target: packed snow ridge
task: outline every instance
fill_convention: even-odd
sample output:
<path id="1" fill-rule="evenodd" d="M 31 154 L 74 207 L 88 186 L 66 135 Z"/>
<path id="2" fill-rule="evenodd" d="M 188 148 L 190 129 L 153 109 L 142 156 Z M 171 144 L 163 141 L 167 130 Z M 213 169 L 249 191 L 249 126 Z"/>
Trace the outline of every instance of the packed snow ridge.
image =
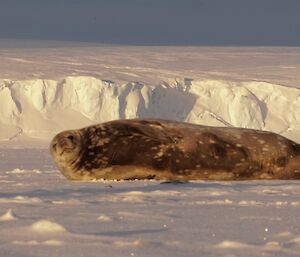
<path id="1" fill-rule="evenodd" d="M 300 142 L 300 89 L 287 87 L 271 83 L 250 81 L 246 82 L 241 82 L 214 80 L 206 80 L 178 79 L 164 81 L 157 85 L 150 85 L 140 82 L 131 82 L 120 84 L 87 76 L 78 76 L 74 77 L 67 77 L 61 81 L 40 79 L 15 81 L 6 79 L 0 81 L 0 141 L 23 139 L 22 137 L 48 140 L 58 132 L 67 129 L 78 128 L 92 124 L 118 119 L 143 118 L 158 118 L 182 121 L 199 124 L 219 126 L 231 126 L 266 130 L 276 132 L 294 140 Z"/>

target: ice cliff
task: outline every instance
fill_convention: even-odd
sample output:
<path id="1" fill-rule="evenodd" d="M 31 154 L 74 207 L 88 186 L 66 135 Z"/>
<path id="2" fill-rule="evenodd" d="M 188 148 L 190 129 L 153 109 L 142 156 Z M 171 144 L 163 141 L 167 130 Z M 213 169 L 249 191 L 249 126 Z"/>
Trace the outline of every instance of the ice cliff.
<path id="1" fill-rule="evenodd" d="M 0 140 L 17 140 L 23 137 L 48 140 L 59 131 L 72 128 L 78 128 L 95 123 L 103 122 L 116 119 L 121 119 L 149 117 L 183 121 L 200 124 L 220 126 L 232 126 L 267 130 L 279 133 L 296 141 L 300 142 L 300 89 L 262 82 L 239 82 L 215 80 L 203 80 L 181 79 L 164 81 L 156 85 L 150 85 L 139 82 L 130 82 L 123 84 L 117 84 L 112 81 L 100 80 L 93 77 L 76 76 L 78 77 L 67 77 L 61 81 L 49 80 L 0 80 Z"/>

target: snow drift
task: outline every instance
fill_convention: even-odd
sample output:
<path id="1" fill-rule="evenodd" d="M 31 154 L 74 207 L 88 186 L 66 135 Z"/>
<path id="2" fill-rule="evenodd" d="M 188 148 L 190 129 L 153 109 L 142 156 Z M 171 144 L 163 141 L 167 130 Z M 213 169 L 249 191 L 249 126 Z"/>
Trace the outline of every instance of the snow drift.
<path id="1" fill-rule="evenodd" d="M 18 140 L 24 138 L 40 139 L 47 141 L 59 131 L 117 119 L 142 118 L 149 117 L 175 120 L 193 123 L 220 126 L 230 126 L 269 130 L 283 135 L 300 143 L 300 89 L 263 82 L 239 82 L 215 80 L 194 80 L 188 79 L 164 81 L 157 85 L 151 85 L 140 82 L 130 82 L 122 84 L 86 76 L 67 77 L 61 81 L 36 79 L 32 80 L 0 80 L 0 140 Z"/>

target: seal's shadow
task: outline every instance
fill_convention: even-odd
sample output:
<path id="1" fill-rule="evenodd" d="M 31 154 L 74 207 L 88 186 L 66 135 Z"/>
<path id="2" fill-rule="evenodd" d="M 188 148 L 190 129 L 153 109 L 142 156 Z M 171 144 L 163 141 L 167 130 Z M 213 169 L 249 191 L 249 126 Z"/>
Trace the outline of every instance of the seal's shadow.
<path id="1" fill-rule="evenodd" d="M 13 193 L 0 192 L 0 198 L 14 198 L 21 195 L 24 197 L 39 197 L 48 199 L 55 198 L 62 198 L 66 199 L 71 198 L 83 198 L 90 197 L 92 198 L 98 195 L 117 194 L 125 194 L 134 191 L 149 193 L 157 191 L 165 191 L 176 190 L 183 191 L 186 189 L 205 190 L 209 189 L 216 190 L 233 190 L 237 192 L 245 192 L 249 190 L 265 187 L 270 187 L 275 188 L 289 185 L 299 185 L 300 181 L 292 180 L 287 181 L 281 180 L 263 181 L 259 180 L 259 181 L 217 182 L 210 182 L 206 181 L 202 182 L 186 182 L 182 183 L 174 182 L 165 182 L 161 183 L 157 182 L 149 182 L 149 184 L 145 184 L 145 181 L 120 182 L 104 183 L 101 182 L 97 183 L 86 183 L 76 182 L 68 184 L 68 188 L 42 189 L 38 189 L 20 192 L 11 192 Z"/>

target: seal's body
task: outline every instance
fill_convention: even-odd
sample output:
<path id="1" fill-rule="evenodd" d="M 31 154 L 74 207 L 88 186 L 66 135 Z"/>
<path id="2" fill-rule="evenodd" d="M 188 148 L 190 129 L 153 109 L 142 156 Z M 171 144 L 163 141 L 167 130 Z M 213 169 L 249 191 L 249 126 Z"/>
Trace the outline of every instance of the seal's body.
<path id="1" fill-rule="evenodd" d="M 214 127 L 162 120 L 146 119 L 142 120 L 123 120 L 113 121 L 76 130 L 65 131 L 60 133 L 51 141 L 51 153 L 57 165 L 61 171 L 68 179 L 85 181 L 98 179 L 117 180 L 128 179 L 185 180 L 242 180 L 265 179 L 300 179 L 300 145 L 288 139 L 274 133 L 263 131 L 239 128 Z"/>

